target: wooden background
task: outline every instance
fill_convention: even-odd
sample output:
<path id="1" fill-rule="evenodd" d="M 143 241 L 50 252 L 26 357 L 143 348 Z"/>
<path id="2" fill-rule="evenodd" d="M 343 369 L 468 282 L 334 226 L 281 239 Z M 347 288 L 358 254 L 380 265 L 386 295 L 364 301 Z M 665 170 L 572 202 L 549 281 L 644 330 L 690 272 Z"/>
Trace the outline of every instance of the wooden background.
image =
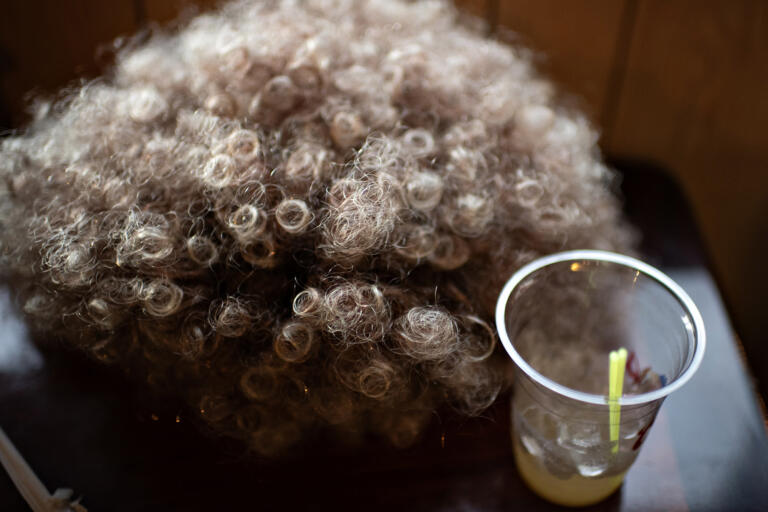
<path id="1" fill-rule="evenodd" d="M 540 68 L 569 91 L 602 130 L 602 149 L 610 156 L 646 159 L 660 164 L 676 176 L 690 200 L 716 273 L 755 372 L 764 375 L 768 368 L 766 297 L 768 285 L 768 154 L 768 0 L 464 0 L 459 2 L 464 9 L 488 20 L 490 30 L 502 38 L 524 43 L 535 50 Z M 93 77 L 108 63 L 111 41 L 121 35 L 130 35 L 151 22 L 165 23 L 187 10 L 212 8 L 215 0 L 29 0 L 5 3 L 0 12 L 0 127 L 17 127 L 24 121 L 23 107 L 34 94 L 52 92 L 80 77 Z"/>

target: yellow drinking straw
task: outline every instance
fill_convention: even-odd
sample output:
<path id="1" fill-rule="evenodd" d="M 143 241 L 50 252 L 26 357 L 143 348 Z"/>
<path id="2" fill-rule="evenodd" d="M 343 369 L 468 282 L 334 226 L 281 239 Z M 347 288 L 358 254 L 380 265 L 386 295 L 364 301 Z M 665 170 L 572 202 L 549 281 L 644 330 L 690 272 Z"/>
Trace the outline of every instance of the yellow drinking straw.
<path id="1" fill-rule="evenodd" d="M 620 407 L 618 401 L 621 397 L 623 393 L 623 385 L 625 369 L 627 357 L 627 350 L 621 347 L 619 350 L 611 351 L 609 357 L 609 404 L 610 426 L 610 437 L 612 444 L 612 453 L 617 453 L 619 445 Z"/>

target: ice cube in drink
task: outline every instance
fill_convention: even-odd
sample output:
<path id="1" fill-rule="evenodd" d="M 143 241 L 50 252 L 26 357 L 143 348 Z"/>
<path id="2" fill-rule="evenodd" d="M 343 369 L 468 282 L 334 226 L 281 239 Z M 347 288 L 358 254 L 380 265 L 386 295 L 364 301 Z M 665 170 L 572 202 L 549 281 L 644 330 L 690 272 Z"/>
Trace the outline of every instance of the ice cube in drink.
<path id="1" fill-rule="evenodd" d="M 566 506 L 584 506 L 596 503 L 604 499 L 614 492 L 622 483 L 625 472 L 608 476 L 587 477 L 576 471 L 565 478 L 560 478 L 553 473 L 543 464 L 542 460 L 536 457 L 524 448 L 519 440 L 515 440 L 513 449 L 517 468 L 520 475 L 529 487 L 541 497 L 554 503 Z"/>

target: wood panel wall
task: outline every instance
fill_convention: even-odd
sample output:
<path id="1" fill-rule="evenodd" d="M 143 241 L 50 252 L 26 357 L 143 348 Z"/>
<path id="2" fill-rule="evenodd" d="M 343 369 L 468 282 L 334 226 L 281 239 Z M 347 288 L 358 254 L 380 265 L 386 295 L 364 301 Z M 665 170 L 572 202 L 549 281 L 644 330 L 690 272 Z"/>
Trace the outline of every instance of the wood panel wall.
<path id="1" fill-rule="evenodd" d="M 499 26 L 514 30 L 523 42 L 544 53 L 542 68 L 567 90 L 576 93 L 603 132 L 601 146 L 609 155 L 650 160 L 662 165 L 677 177 L 691 203 L 720 284 L 754 367 L 764 372 L 763 390 L 768 394 L 768 347 L 765 343 L 768 318 L 763 310 L 768 301 L 768 198 L 768 2 L 758 0 L 496 0 Z"/>
<path id="2" fill-rule="evenodd" d="M 109 59 L 110 47 L 116 37 L 133 33 L 137 30 L 134 0 L 129 0 L 32 0 L 3 2 L 0 6 L 0 95 L 0 129 L 18 125 L 24 118 L 23 113 L 29 98 L 35 95 L 53 93 L 63 86 L 80 77 L 94 77 Z"/>
<path id="3" fill-rule="evenodd" d="M 509 38 L 533 49 L 539 69 L 563 85 L 563 90 L 573 95 L 572 99 L 597 122 L 601 123 L 608 114 L 613 97 L 610 93 L 615 80 L 614 69 L 621 33 L 622 21 L 626 6 L 626 0 L 581 0 L 569 4 L 560 0 L 527 0 L 507 1 L 501 0 L 498 4 L 496 30 L 504 40 Z M 513 30 L 512 36 L 508 36 L 505 30 Z"/>
<path id="4" fill-rule="evenodd" d="M 603 132 L 602 147 L 611 155 L 645 158 L 661 163 L 677 177 L 691 201 L 722 286 L 750 355 L 763 358 L 761 364 L 768 367 L 768 350 L 762 348 L 768 323 L 762 309 L 768 295 L 768 267 L 764 263 L 768 248 L 768 4 L 764 0 L 462 0 L 459 4 L 474 15 L 485 17 L 500 39 L 510 39 L 533 47 L 539 66 L 572 94 L 571 99 L 589 113 Z M 117 36 L 130 34 L 150 22 L 164 23 L 191 9 L 206 10 L 216 6 L 217 0 L 31 0 L 5 3 L 0 10 L 0 126 L 19 126 L 28 92 L 51 92 L 79 77 L 94 77 L 109 59 L 111 41 Z"/>
<path id="5" fill-rule="evenodd" d="M 676 174 L 690 199 L 715 265 L 715 269 L 750 355 L 768 378 L 767 316 L 764 310 L 768 303 L 768 134 L 768 2 L 761 0 L 672 0 L 639 2 L 619 100 L 604 146 L 610 153 L 654 159 Z M 764 379 L 762 385 L 768 395 L 768 382 Z"/>

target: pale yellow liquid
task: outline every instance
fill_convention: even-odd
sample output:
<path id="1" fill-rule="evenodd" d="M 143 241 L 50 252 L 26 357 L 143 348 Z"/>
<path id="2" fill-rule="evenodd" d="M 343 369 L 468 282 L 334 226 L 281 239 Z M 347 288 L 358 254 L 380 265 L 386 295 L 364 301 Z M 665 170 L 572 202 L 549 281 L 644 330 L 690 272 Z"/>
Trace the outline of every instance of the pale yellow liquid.
<path id="1" fill-rule="evenodd" d="M 518 439 L 514 439 L 514 451 L 517 468 L 519 473 L 530 489 L 543 498 L 549 501 L 560 505 L 576 507 L 594 504 L 606 498 L 614 492 L 622 483 L 625 473 L 599 478 L 587 478 L 577 474 L 563 480 L 549 473 L 543 465 L 526 450 L 521 445 Z"/>

